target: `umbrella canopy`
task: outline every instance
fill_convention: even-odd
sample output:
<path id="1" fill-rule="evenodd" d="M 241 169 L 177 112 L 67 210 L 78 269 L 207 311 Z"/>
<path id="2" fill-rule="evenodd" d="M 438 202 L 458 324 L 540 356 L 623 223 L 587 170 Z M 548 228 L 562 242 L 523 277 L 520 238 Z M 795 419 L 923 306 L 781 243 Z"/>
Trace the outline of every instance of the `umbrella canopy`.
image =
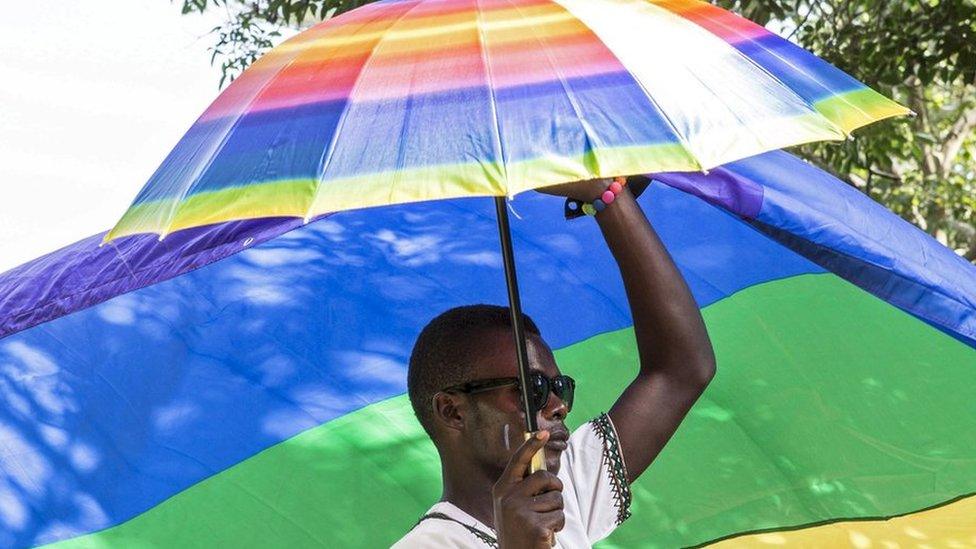
<path id="1" fill-rule="evenodd" d="M 61 547 L 388 547 L 440 496 L 436 453 L 403 395 L 410 347 L 423 324 L 445 308 L 482 301 L 506 302 L 491 199 L 462 199 L 342 212 L 308 225 L 286 218 L 233 222 L 178 232 L 162 242 L 147 234 L 99 247 L 102 233 L 0 276 L 0 476 L 0 545 L 21 547 L 61 541 Z M 932 547 L 975 545 L 976 391 L 976 268 L 848 185 L 785 153 L 775 152 L 702 174 L 661 174 L 640 199 L 701 307 L 720 363 L 719 373 L 659 459 L 633 486 L 633 516 L 606 541 L 610 547 L 687 547 L 760 530 L 764 532 L 731 543 L 812 547 L 914 545 L 922 535 Z M 526 306 L 565 371 L 580 381 L 571 427 L 607 409 L 637 367 L 636 351 L 624 288 L 605 281 L 620 275 L 595 223 L 564 223 L 558 200 L 529 192 L 516 198 L 512 224 Z"/>
<path id="2" fill-rule="evenodd" d="M 325 213 L 367 206 L 466 196 L 512 196 L 524 190 L 583 179 L 666 171 L 697 171 L 770 150 L 817 140 L 844 139 L 856 128 L 879 119 L 909 112 L 823 61 L 761 27 L 711 5 L 693 0 L 383 0 L 349 12 L 301 33 L 261 58 L 216 99 L 168 156 L 106 239 L 139 233 L 169 234 L 180 229 L 233 220 L 289 215 L 307 220 Z"/>

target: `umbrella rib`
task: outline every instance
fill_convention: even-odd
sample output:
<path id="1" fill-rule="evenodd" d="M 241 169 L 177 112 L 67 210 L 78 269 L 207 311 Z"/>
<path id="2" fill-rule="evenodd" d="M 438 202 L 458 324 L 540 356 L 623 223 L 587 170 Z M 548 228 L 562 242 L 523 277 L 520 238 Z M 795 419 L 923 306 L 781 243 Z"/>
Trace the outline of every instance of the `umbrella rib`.
<path id="1" fill-rule="evenodd" d="M 783 82 L 780 78 L 773 74 L 765 67 L 730 44 L 728 44 L 729 48 L 738 56 L 762 72 L 780 86 L 789 95 L 791 95 L 801 103 L 809 108 L 818 116 L 828 122 L 828 124 L 846 138 L 850 134 L 837 125 L 834 121 L 821 114 L 809 101 L 798 94 L 795 89 Z M 805 71 L 800 71 L 796 66 L 777 55 L 773 53 L 778 58 L 793 68 L 806 75 Z M 657 6 L 677 17 L 685 18 L 666 7 L 662 6 Z M 721 26 L 727 30 L 732 30 L 721 22 L 709 17 L 709 20 Z M 871 118 L 859 108 L 844 100 L 849 105 L 869 118 Z M 705 29 L 701 25 L 689 20 L 689 22 L 699 27 Z M 820 86 L 829 91 L 823 84 L 817 81 Z M 763 48 L 766 52 L 770 50 Z M 750 42 L 756 42 L 750 39 Z"/>
<path id="2" fill-rule="evenodd" d="M 697 153 L 692 148 L 690 143 L 687 139 L 679 130 L 677 126 L 668 114 L 648 90 L 640 79 L 632 74 L 630 76 L 646 98 L 665 122 L 678 140 L 678 145 L 682 148 L 692 161 L 700 170 L 705 171 Z M 560 0 L 551 0 L 565 9 L 576 18 L 584 26 L 591 32 L 596 39 L 602 42 L 607 49 L 622 66 L 626 67 L 616 54 L 603 40 L 598 33 L 591 28 L 585 20 L 576 15 L 573 10 L 567 6 Z"/>
<path id="3" fill-rule="evenodd" d="M 495 151 L 501 164 L 502 171 L 502 175 L 504 179 L 504 190 L 510 201 L 513 195 L 512 195 L 509 188 L 510 182 L 508 172 L 508 166 L 506 152 L 502 141 L 500 125 L 500 121 L 497 110 L 497 105 L 493 77 L 487 49 L 487 42 L 482 24 L 481 11 L 481 0 L 475 0 L 475 10 L 476 24 L 482 60 L 485 69 L 490 99 L 490 104 L 491 114 L 493 119 L 496 142 L 497 146 Z"/>
<path id="4" fill-rule="evenodd" d="M 539 35 L 534 26 L 530 27 L 533 36 L 540 45 L 542 50 L 545 54 L 551 68 L 552 68 L 558 79 L 566 97 L 573 109 L 577 119 L 582 127 L 586 140 L 590 145 L 590 150 L 595 151 L 597 147 L 601 144 L 597 136 L 589 126 L 582 113 L 579 105 L 558 65 L 553 57 L 547 41 Z M 611 174 L 601 174 L 599 167 L 599 159 L 594 152 L 593 157 L 593 161 L 596 165 L 594 170 L 590 170 L 592 175 L 597 176 L 604 175 L 608 176 Z M 514 1 L 508 0 L 508 4 L 515 8 L 518 13 L 522 15 L 523 11 Z M 586 165 L 585 156 L 582 164 Z"/>
<path id="5" fill-rule="evenodd" d="M 293 64 L 299 56 L 297 52 L 276 71 L 274 75 L 261 85 L 237 114 L 234 120 L 221 137 L 219 142 L 204 164 L 202 168 L 194 173 L 190 182 L 180 193 L 178 199 L 174 201 L 168 213 L 163 230 L 158 237 L 161 242 L 169 234 L 173 221 L 186 198 L 195 184 L 199 182 L 203 175 L 208 171 L 227 143 L 229 139 L 257 99 L 268 89 L 280 74 Z"/>
<path id="6" fill-rule="evenodd" d="M 753 136 L 754 142 L 763 150 L 769 149 L 762 136 L 749 124 L 732 108 L 725 101 L 717 101 L 738 123 L 740 127 Z M 707 90 L 716 98 L 722 98 L 725 96 L 719 93 L 695 72 L 686 67 L 686 72 L 700 84 L 703 88 Z M 810 107 L 808 103 L 800 98 L 803 105 Z"/>
<path id="7" fill-rule="evenodd" d="M 333 160 L 340 133 L 346 122 L 354 94 L 358 89 L 364 75 L 376 57 L 376 53 L 388 36 L 388 32 L 398 24 L 414 10 L 422 4 L 423 0 L 416 0 L 413 5 L 408 7 L 386 27 L 369 53 L 368 57 L 362 65 L 350 90 L 345 104 L 340 115 L 328 147 L 320 161 L 321 166 L 317 185 L 304 215 L 304 222 L 309 223 L 327 172 Z"/>
<path id="8" fill-rule="evenodd" d="M 810 74 L 802 70 L 793 63 L 776 52 L 758 43 L 753 38 L 748 38 L 749 42 L 762 48 L 763 50 L 798 72 L 807 76 L 812 80 L 822 89 L 839 98 L 852 108 L 862 114 L 868 119 L 874 118 L 857 106 L 846 99 L 841 95 L 836 93 Z M 806 104 L 811 106 L 815 111 L 819 113 L 811 103 L 802 97 L 791 87 L 786 85 L 781 79 L 774 75 L 765 67 L 750 57 L 741 52 L 738 48 L 732 47 L 737 53 L 764 72 L 782 86 L 798 97 Z M 707 14 L 703 14 L 709 21 L 720 26 L 725 30 L 734 31 L 733 29 L 721 21 Z M 828 120 L 839 131 L 846 136 L 851 135 L 838 126 L 830 119 L 822 115 L 819 115 Z"/>
<path id="9" fill-rule="evenodd" d="M 684 135 L 679 130 L 674 122 L 669 115 L 654 98 L 641 81 L 635 77 L 632 77 L 644 95 L 654 107 L 671 129 L 678 140 L 678 144 L 682 147 L 697 167 L 702 171 L 706 171 L 703 167 L 701 161 L 698 156 L 691 147 L 690 143 Z"/>

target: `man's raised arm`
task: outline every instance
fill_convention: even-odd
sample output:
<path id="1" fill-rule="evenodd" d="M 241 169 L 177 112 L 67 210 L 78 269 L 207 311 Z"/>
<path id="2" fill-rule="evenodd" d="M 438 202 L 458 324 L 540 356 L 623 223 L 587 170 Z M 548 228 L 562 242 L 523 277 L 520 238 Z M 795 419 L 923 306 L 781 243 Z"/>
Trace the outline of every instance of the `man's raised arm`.
<path id="1" fill-rule="evenodd" d="M 665 445 L 714 375 L 716 367 L 714 353 L 699 310 L 685 281 L 631 193 L 626 188 L 611 205 L 595 215 L 605 240 L 619 267 L 633 318 L 640 363 L 638 376 L 624 391 L 609 412 L 617 431 L 630 482 L 634 481 L 651 463 Z"/>

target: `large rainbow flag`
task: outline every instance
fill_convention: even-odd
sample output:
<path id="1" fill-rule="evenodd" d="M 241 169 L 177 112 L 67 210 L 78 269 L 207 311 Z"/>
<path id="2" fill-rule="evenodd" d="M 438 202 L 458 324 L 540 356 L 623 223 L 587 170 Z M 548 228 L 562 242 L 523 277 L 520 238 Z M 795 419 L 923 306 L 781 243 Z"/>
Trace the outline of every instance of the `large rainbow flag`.
<path id="1" fill-rule="evenodd" d="M 468 198 L 335 213 L 308 225 L 291 218 L 234 221 L 175 232 L 160 243 L 154 235 L 133 236 L 100 247 L 101 233 L 0 275 L 0 539 L 0 546 L 115 547 L 383 547 L 396 540 L 440 494 L 439 462 L 404 396 L 407 358 L 420 327 L 445 308 L 477 302 L 506 303 L 491 198 Z M 634 487 L 633 516 L 602 544 L 606 547 L 759 546 L 968 547 L 976 540 L 976 268 L 847 185 L 785 153 L 769 153 L 702 174 L 660 174 L 639 200 L 682 270 L 704 314 L 718 357 L 718 375 L 662 454 Z M 533 193 L 517 196 L 512 227 L 525 310 L 535 318 L 562 368 L 580 380 L 573 426 L 607 408 L 638 366 L 630 316 L 614 264 L 592 220 L 563 221 L 559 199 Z"/>

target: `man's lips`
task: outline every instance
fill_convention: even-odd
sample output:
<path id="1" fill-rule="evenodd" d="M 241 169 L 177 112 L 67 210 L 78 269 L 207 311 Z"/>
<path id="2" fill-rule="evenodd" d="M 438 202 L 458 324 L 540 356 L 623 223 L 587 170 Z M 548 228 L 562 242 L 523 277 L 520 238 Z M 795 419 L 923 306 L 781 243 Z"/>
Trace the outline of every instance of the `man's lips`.
<path id="1" fill-rule="evenodd" d="M 565 450 L 568 446 L 568 433 L 564 431 L 551 432 L 549 439 L 546 444 L 546 449 L 560 452 Z"/>
<path id="2" fill-rule="evenodd" d="M 568 445 L 567 441 L 559 440 L 549 440 L 545 446 L 546 449 L 557 452 L 561 452 L 567 449 Z"/>

